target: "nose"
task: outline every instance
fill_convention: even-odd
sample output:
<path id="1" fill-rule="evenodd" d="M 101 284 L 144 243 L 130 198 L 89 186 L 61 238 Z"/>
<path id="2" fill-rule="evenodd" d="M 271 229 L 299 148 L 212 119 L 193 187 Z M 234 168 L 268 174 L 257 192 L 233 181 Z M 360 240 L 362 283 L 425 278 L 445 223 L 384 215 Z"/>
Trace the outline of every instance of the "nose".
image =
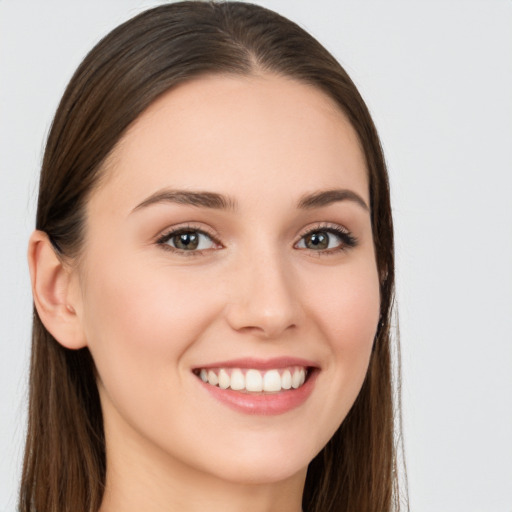
<path id="1" fill-rule="evenodd" d="M 226 308 L 226 320 L 235 331 L 250 333 L 263 339 L 275 339 L 287 331 L 297 328 L 301 322 L 302 310 L 291 268 L 275 254 L 268 254 L 256 253 L 238 263 L 238 269 L 232 273 L 231 278 L 232 293 L 229 294 L 230 298 Z"/>

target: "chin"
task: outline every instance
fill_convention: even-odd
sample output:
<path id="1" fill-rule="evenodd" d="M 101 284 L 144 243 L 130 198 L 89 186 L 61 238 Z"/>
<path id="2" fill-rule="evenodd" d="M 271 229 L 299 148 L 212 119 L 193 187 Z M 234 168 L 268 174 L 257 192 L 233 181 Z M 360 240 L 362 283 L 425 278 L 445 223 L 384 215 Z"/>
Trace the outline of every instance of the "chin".
<path id="1" fill-rule="evenodd" d="M 240 484 L 270 484 L 287 480 L 302 472 L 306 472 L 309 464 L 321 447 L 316 450 L 306 442 L 298 440 L 293 441 L 289 436 L 288 440 L 278 445 L 262 440 L 262 444 L 243 447 L 235 446 L 229 449 L 229 453 L 224 456 L 215 457 L 216 463 L 214 468 L 206 469 L 211 473 L 216 473 L 221 479 Z"/>
<path id="2" fill-rule="evenodd" d="M 309 460 L 301 464 L 295 464 L 290 461 L 283 461 L 276 463 L 270 461 L 259 463 L 237 463 L 219 468 L 218 476 L 223 480 L 242 485 L 258 485 L 273 484 L 291 479 L 299 473 L 307 471 Z"/>

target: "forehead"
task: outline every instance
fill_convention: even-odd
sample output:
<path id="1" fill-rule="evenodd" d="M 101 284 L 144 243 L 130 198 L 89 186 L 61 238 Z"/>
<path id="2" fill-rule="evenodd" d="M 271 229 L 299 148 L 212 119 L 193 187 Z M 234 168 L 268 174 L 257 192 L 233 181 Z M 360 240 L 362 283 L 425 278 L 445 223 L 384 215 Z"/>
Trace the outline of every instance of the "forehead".
<path id="1" fill-rule="evenodd" d="M 344 114 L 333 100 L 317 88 L 291 79 L 273 75 L 237 76 L 212 75 L 179 85 L 156 100 L 130 127 L 109 157 L 105 171 L 106 175 L 96 196 L 111 195 L 109 202 L 127 200 L 126 206 L 162 187 L 185 188 L 216 191 L 232 195 L 264 192 L 267 198 L 274 193 L 293 197 L 313 189 L 342 187 L 353 189 L 368 202 L 368 187 L 365 160 L 357 135 Z"/>

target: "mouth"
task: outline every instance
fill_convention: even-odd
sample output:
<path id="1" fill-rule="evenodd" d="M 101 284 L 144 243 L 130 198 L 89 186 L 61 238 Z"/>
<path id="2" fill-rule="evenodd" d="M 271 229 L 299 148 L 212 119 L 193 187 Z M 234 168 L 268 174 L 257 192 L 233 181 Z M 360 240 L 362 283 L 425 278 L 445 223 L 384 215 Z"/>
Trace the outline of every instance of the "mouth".
<path id="1" fill-rule="evenodd" d="M 286 358 L 265 361 L 247 360 L 240 360 L 194 368 L 193 373 L 208 392 L 217 399 L 238 411 L 251 414 L 279 414 L 299 406 L 308 398 L 320 369 L 308 362 L 301 360 Z"/>
<path id="2" fill-rule="evenodd" d="M 277 368 L 265 370 L 261 370 L 254 368 L 207 368 L 196 369 L 194 372 L 204 383 L 224 389 L 228 389 L 248 393 L 278 393 L 284 390 L 297 389 L 303 386 L 307 378 L 311 372 L 313 368 L 301 366 L 292 366 L 284 368 Z"/>

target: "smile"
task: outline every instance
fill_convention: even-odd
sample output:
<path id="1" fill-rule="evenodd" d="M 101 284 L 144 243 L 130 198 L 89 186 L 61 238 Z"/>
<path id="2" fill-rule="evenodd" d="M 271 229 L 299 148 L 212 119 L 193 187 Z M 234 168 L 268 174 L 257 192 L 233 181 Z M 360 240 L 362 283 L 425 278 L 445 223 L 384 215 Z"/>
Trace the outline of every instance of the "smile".
<path id="1" fill-rule="evenodd" d="M 308 368 L 301 366 L 291 366 L 286 368 L 276 369 L 261 370 L 250 368 L 204 368 L 200 369 L 195 372 L 204 383 L 224 389 L 229 389 L 249 393 L 277 393 L 283 390 L 298 389 L 303 386 L 308 375 Z"/>
<path id="2" fill-rule="evenodd" d="M 293 357 L 281 357 L 266 360 L 250 358 L 233 360 L 206 365 L 197 366 L 193 371 L 197 381 L 208 394 L 217 401 L 240 413 L 256 415 L 279 415 L 293 410 L 305 403 L 312 392 L 321 369 L 315 362 Z"/>

